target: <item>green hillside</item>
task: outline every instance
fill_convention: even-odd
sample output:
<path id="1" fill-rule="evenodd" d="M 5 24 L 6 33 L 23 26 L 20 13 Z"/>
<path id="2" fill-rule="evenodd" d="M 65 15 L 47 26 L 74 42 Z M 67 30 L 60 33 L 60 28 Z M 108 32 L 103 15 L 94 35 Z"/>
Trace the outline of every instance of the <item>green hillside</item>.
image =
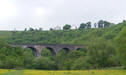
<path id="1" fill-rule="evenodd" d="M 10 31 L 0 31 L 0 39 L 4 39 L 9 38 L 12 34 L 12 32 Z"/>
<path id="2" fill-rule="evenodd" d="M 34 29 L 26 31 L 16 31 L 10 32 L 6 31 L 6 32 L 1 31 L 0 33 L 1 39 L 6 39 L 6 41 L 2 40 L 0 40 L 0 68 L 4 68 L 8 69 L 17 68 L 40 69 L 47 70 L 73 70 L 102 69 L 126 69 L 126 59 L 125 61 L 126 55 L 126 29 L 126 22 L 122 22 L 122 23 L 109 27 L 101 28 L 87 28 L 72 30 L 69 29 L 65 30 L 49 30 L 51 31 L 34 30 Z M 86 45 L 85 52 L 84 49 L 76 50 L 72 50 L 68 53 L 66 50 L 62 49 L 61 50 L 57 55 L 53 56 L 53 54 L 51 50 L 46 48 L 44 48 L 41 54 L 41 56 L 36 58 L 33 54 L 34 51 L 28 48 L 26 49 L 25 50 L 19 47 L 17 47 L 13 48 L 12 46 L 8 45 L 8 43 L 10 44 L 14 43 L 25 44 L 29 43 L 30 44 L 39 44 L 37 43 L 46 44 L 81 44 Z"/>
<path id="3" fill-rule="evenodd" d="M 122 22 L 124 23 L 120 23 L 120 24 L 109 27 L 104 28 L 100 28 L 84 29 L 68 30 L 60 30 L 44 31 L 37 30 L 31 31 L 27 31 L 17 32 L 14 34 L 9 38 L 8 37 L 8 42 L 11 43 L 21 43 L 19 44 L 25 43 L 29 43 L 34 44 L 38 43 L 45 44 L 87 44 L 92 40 L 97 38 L 101 38 L 109 40 L 111 40 L 118 35 L 121 30 L 126 24 L 126 22 Z M 5 36 L 7 33 L 6 34 L 3 33 Z M 2 31 L 0 34 L 1 36 Z M 8 34 L 10 35 L 9 31 Z"/>

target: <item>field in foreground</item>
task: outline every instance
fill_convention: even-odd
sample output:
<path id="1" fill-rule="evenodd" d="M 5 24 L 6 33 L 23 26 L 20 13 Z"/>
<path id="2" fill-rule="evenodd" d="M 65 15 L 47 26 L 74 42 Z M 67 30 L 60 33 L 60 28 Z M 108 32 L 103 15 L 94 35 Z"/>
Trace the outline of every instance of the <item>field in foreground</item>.
<path id="1" fill-rule="evenodd" d="M 126 75 L 126 70 L 87 70 L 73 71 L 50 71 L 36 70 L 2 70 L 1 68 L 0 73 L 0 75 Z"/>

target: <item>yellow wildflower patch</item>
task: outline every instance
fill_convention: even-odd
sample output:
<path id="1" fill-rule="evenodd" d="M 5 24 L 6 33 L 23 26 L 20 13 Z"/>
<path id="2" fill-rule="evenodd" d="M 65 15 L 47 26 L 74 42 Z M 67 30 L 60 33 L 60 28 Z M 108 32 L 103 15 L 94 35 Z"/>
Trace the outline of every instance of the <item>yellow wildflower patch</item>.
<path id="1" fill-rule="evenodd" d="M 24 73 L 24 75 L 126 75 L 126 70 L 86 70 L 82 71 L 84 70 L 78 71 L 49 71 L 35 70 L 25 70 Z"/>
<path id="2" fill-rule="evenodd" d="M 22 70 L 24 71 L 20 70 L 16 70 L 18 71 L 14 70 L 0 69 L 0 75 L 2 74 L 3 75 L 126 75 L 126 70 L 80 70 L 76 71 L 78 70 L 74 71 L 76 70 L 66 71 L 68 70 L 62 71 L 51 71 L 37 70 Z M 13 71 L 15 72 L 12 72 Z"/>
<path id="3" fill-rule="evenodd" d="M 0 74 L 6 73 L 12 71 L 13 71 L 15 70 L 5 69 L 0 69 Z"/>

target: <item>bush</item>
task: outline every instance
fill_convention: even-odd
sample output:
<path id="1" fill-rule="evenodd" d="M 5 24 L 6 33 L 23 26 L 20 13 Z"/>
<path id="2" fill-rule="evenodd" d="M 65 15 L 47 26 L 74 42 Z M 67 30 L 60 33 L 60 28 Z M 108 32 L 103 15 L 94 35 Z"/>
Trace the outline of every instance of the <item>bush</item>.
<path id="1" fill-rule="evenodd" d="M 103 68 L 112 66 L 110 67 L 113 67 L 114 63 L 112 62 L 116 62 L 119 60 L 110 61 L 110 58 L 115 57 L 116 57 L 116 52 L 115 48 L 117 48 L 112 44 L 113 43 L 109 41 L 104 39 L 95 39 L 95 40 L 91 42 L 91 45 L 90 43 L 88 47 L 88 51 L 87 55 L 90 56 L 90 61 L 94 66 L 96 68 L 101 68 L 102 67 Z"/>
<path id="2" fill-rule="evenodd" d="M 76 60 L 75 61 L 73 64 L 71 69 L 78 70 L 82 70 L 91 69 L 92 67 L 92 66 L 89 61 L 88 56 L 84 56 L 86 57 L 81 57 Z"/>
<path id="3" fill-rule="evenodd" d="M 32 68 L 32 66 L 31 66 L 35 57 L 33 55 L 32 50 L 30 50 L 29 48 L 25 50 L 23 54 L 24 60 L 24 66 L 27 68 Z"/>
<path id="4" fill-rule="evenodd" d="M 55 69 L 55 65 L 54 61 L 53 61 L 47 57 L 39 57 L 35 59 L 34 59 L 33 63 L 33 67 L 36 69 L 42 69 L 47 70 L 51 70 Z"/>
<path id="5" fill-rule="evenodd" d="M 83 49 L 83 51 L 79 50 L 75 50 L 71 51 L 68 53 L 67 54 L 64 50 L 62 51 L 56 56 L 55 60 L 57 65 L 59 69 L 66 70 L 70 70 L 74 61 L 79 58 L 86 55 L 86 53 L 85 53 Z"/>
<path id="6" fill-rule="evenodd" d="M 22 58 L 18 57 L 11 56 L 7 56 L 5 59 L 5 61 L 4 59 L 0 65 L 1 68 L 11 69 L 14 68 L 23 68 L 24 66 L 23 67 L 24 64 Z"/>

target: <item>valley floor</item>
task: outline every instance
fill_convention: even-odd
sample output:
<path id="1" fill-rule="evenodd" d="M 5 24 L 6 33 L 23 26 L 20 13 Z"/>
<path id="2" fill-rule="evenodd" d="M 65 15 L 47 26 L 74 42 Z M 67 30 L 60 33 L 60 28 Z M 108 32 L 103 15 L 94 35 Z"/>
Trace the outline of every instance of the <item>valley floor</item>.
<path id="1" fill-rule="evenodd" d="M 126 70 L 85 70 L 71 71 L 65 71 L 67 70 L 63 71 L 51 71 L 37 70 L 7 70 L 1 69 L 0 71 L 0 75 L 126 75 Z"/>

